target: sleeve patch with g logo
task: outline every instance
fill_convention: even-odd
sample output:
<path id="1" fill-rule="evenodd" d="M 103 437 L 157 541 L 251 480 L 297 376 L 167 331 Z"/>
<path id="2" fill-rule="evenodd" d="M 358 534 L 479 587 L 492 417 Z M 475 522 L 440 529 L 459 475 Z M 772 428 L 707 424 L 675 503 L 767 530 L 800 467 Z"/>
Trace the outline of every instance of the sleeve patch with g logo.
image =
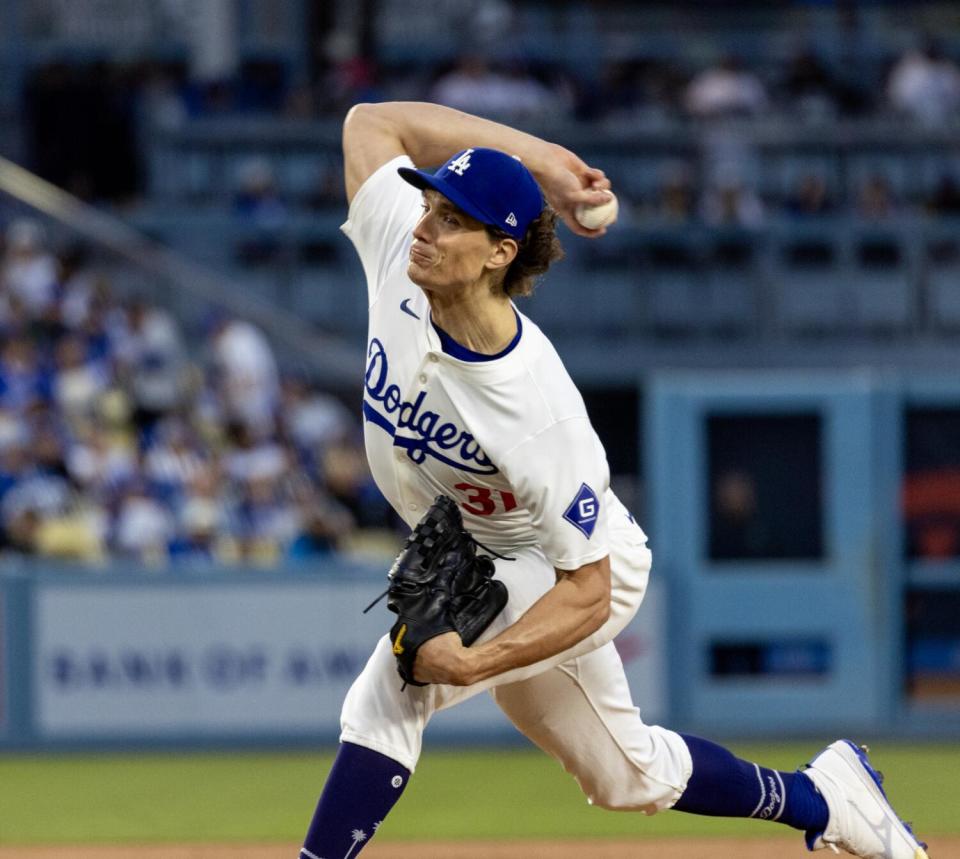
<path id="1" fill-rule="evenodd" d="M 583 483 L 573 500 L 565 511 L 563 517 L 581 532 L 589 539 L 594 531 L 599 511 L 599 504 L 596 494 L 587 484 Z"/>

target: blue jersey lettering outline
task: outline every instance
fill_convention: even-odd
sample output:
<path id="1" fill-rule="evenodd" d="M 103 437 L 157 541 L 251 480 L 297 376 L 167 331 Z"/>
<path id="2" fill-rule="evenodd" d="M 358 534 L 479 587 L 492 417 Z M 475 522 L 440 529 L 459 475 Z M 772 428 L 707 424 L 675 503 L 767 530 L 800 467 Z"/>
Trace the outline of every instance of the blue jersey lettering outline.
<path id="1" fill-rule="evenodd" d="M 499 470 L 488 458 L 472 434 L 443 419 L 437 412 L 421 410 L 427 393 L 422 390 L 412 402 L 404 400 L 398 385 L 388 383 L 389 363 L 385 348 L 379 338 L 373 338 L 368 349 L 368 362 L 364 379 L 365 396 L 363 402 L 363 414 L 366 420 L 378 426 L 394 438 L 394 445 L 405 449 L 409 458 L 419 466 L 429 456 L 452 467 L 475 474 L 488 475 L 498 474 Z M 398 430 L 412 430 L 416 436 L 400 435 Z M 373 406 L 377 402 L 383 409 L 383 413 Z M 396 423 L 391 419 L 396 414 Z"/>

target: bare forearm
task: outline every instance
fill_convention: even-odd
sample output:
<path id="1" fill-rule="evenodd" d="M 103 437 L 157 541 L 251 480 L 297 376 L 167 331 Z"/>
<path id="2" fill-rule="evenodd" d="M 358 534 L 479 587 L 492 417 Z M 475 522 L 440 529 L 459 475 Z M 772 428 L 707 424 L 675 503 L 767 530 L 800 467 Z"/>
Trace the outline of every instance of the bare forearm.
<path id="1" fill-rule="evenodd" d="M 513 669 L 529 665 L 563 652 L 597 631 L 608 618 L 610 606 L 609 589 L 609 568 L 605 558 L 601 575 L 606 576 L 606 585 L 599 587 L 592 583 L 579 583 L 571 578 L 563 578 L 525 613 L 517 622 L 490 641 L 467 649 L 472 682 L 477 682 Z"/>
<path id="2" fill-rule="evenodd" d="M 365 106 L 367 110 L 376 113 L 379 120 L 390 125 L 398 137 L 404 150 L 418 167 L 440 165 L 458 151 L 470 146 L 496 148 L 519 156 L 535 176 L 549 168 L 562 148 L 534 136 L 499 123 L 436 104 L 417 102 L 392 102 Z"/>
<path id="3" fill-rule="evenodd" d="M 539 182 L 546 198 L 571 230 L 582 236 L 597 237 L 604 234 L 605 229 L 590 230 L 579 224 L 574 216 L 578 204 L 597 205 L 608 200 L 610 183 L 601 170 L 588 166 L 572 152 L 563 147 L 501 124 L 438 105 L 418 102 L 390 102 L 379 104 L 359 104 L 350 110 L 344 124 L 345 186 L 348 202 L 352 200 L 366 179 L 380 166 L 398 155 L 407 154 L 418 167 L 439 165 L 459 151 L 469 147 L 490 147 L 518 156 Z"/>

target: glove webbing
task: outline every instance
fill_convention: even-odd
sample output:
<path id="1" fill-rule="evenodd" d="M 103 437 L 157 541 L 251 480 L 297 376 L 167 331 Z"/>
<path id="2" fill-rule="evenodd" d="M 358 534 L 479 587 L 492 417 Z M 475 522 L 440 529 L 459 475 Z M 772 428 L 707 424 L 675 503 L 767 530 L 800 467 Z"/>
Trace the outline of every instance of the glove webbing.
<path id="1" fill-rule="evenodd" d="M 473 543 L 481 548 L 492 556 L 502 560 L 511 561 L 515 561 L 517 558 L 502 555 L 487 547 L 468 532 L 466 532 L 469 538 Z M 388 588 L 375 598 L 361 613 L 365 614 L 370 610 L 384 598 L 389 594 L 390 587 L 388 584 Z"/>

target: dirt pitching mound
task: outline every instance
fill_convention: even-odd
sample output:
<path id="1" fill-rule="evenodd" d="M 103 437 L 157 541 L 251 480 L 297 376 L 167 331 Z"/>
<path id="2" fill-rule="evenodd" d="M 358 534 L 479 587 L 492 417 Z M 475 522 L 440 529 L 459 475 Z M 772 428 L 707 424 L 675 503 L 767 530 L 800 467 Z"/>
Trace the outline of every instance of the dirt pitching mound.
<path id="1" fill-rule="evenodd" d="M 502 842 L 387 842 L 372 844 L 362 853 L 362 859 L 804 859 L 809 857 L 801 838 L 788 836 L 766 839 L 669 839 L 622 841 L 524 841 Z M 0 859 L 297 859 L 299 844 L 170 844 L 166 845 L 118 845 L 19 847 L 0 847 Z M 960 836 L 932 839 L 930 846 L 930 859 L 960 859 Z"/>

